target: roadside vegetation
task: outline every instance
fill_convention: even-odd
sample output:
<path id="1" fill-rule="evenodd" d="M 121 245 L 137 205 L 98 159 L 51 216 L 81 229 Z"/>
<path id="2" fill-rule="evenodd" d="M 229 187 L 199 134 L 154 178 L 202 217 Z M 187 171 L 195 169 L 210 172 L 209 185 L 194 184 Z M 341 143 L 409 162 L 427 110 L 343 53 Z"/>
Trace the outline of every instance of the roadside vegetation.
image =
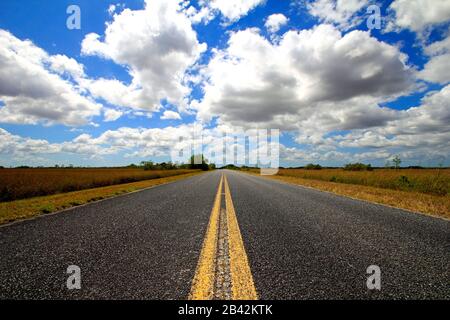
<path id="1" fill-rule="evenodd" d="M 443 218 L 450 219 L 450 195 L 441 196 L 411 191 L 404 191 L 380 188 L 370 186 L 339 183 L 321 180 L 307 179 L 297 177 L 274 175 L 266 178 L 278 180 L 288 183 L 304 186 L 352 198 L 381 204 Z"/>
<path id="2" fill-rule="evenodd" d="M 64 167 L 57 165 L 51 168 L 34 168 L 23 166 L 12 168 L 0 168 L 0 203 L 30 198 L 56 194 L 123 184 L 148 180 L 164 178 L 174 176 L 183 175 L 197 171 L 206 171 L 215 169 L 215 164 L 208 164 L 208 160 L 201 155 L 191 157 L 186 164 L 174 164 L 170 162 L 156 163 L 149 161 L 143 161 L 139 165 L 133 164 L 126 167 L 112 168 L 76 168 L 72 166 Z"/>
<path id="3" fill-rule="evenodd" d="M 277 176 L 282 176 L 295 177 L 303 179 L 326 181 L 344 184 L 362 185 L 380 188 L 404 191 L 413 192 L 417 192 L 434 195 L 443 196 L 450 194 L 450 169 L 375 169 L 369 166 L 363 167 L 358 164 L 346 165 L 344 169 L 323 169 L 319 170 L 297 169 L 280 169 Z"/>
<path id="4" fill-rule="evenodd" d="M 389 161 L 384 168 L 374 168 L 370 164 L 356 163 L 350 163 L 340 168 L 325 168 L 318 164 L 309 164 L 303 167 L 295 168 L 280 168 L 277 175 L 266 177 L 334 193 L 354 198 L 382 204 L 450 219 L 450 168 L 428 168 L 414 167 L 404 168 L 400 166 L 402 162 L 398 156 Z M 259 169 L 244 167 L 240 169 L 231 165 L 225 168 L 255 173 L 259 173 Z"/>
<path id="5" fill-rule="evenodd" d="M 98 169 L 74 168 L 60 169 L 62 168 L 34 169 L 0 169 L 0 202 L 11 201 L 28 198 L 55 194 L 108 186 L 161 178 L 185 174 L 192 171 L 187 169 L 167 170 L 153 170 L 149 171 L 139 168 L 134 169 L 130 168 L 113 168 Z"/>
<path id="6" fill-rule="evenodd" d="M 27 199 L 0 203 L 0 225 L 18 220 L 30 218 L 41 215 L 47 214 L 101 200 L 132 192 L 159 185 L 172 182 L 202 173 L 198 170 L 185 170 L 189 173 L 181 174 L 181 171 L 176 175 L 130 183 L 109 186 L 72 192 L 58 194 L 40 197 L 36 197 Z"/>

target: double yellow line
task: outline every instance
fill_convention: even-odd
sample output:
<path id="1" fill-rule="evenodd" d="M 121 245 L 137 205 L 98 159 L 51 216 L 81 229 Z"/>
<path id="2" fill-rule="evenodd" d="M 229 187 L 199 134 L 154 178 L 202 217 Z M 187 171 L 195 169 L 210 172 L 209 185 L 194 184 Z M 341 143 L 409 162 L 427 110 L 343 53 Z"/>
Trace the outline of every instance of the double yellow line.
<path id="1" fill-rule="evenodd" d="M 228 247 L 228 252 L 226 264 L 229 268 L 229 277 L 231 280 L 231 300 L 256 300 L 258 298 L 243 242 L 239 227 L 226 175 L 222 175 L 215 199 L 202 249 L 193 282 L 189 299 L 194 300 L 212 300 L 216 295 L 217 268 L 218 264 L 223 262 L 218 261 L 218 251 L 219 233 L 226 234 Z M 226 215 L 226 223 L 220 224 L 221 213 Z M 223 188 L 225 196 L 225 209 L 223 209 L 222 202 Z M 226 226 L 227 230 L 219 230 L 224 225 Z"/>

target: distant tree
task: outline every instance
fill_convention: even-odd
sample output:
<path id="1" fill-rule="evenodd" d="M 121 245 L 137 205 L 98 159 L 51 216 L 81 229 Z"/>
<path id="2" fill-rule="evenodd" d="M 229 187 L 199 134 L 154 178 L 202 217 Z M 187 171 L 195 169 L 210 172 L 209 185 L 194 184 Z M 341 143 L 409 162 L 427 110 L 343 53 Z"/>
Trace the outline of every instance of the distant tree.
<path id="1" fill-rule="evenodd" d="M 313 164 L 311 163 L 305 166 L 306 171 L 307 170 L 321 170 L 322 168 L 322 166 L 318 164 Z"/>
<path id="2" fill-rule="evenodd" d="M 204 156 L 203 154 L 199 155 L 192 155 L 189 162 L 190 164 L 190 169 L 200 169 L 204 171 L 208 171 L 209 169 L 208 161 Z"/>
<path id="3" fill-rule="evenodd" d="M 396 155 L 392 161 L 393 163 L 395 168 L 398 169 L 399 169 L 402 162 L 402 161 L 398 155 L 397 156 Z"/>
<path id="4" fill-rule="evenodd" d="M 351 163 L 346 165 L 345 164 L 344 170 L 349 171 L 372 171 L 373 169 L 371 165 L 372 164 L 365 165 L 367 164 L 359 163 Z"/>
<path id="5" fill-rule="evenodd" d="M 235 170 L 239 170 L 240 168 L 233 164 L 228 164 L 220 168 L 222 169 Z"/>
<path id="6" fill-rule="evenodd" d="M 162 170 L 172 170 L 177 168 L 176 165 L 171 162 L 163 162 L 161 163 L 156 165 L 156 168 Z"/>
<path id="7" fill-rule="evenodd" d="M 155 164 L 151 161 L 142 161 L 141 163 L 141 167 L 145 170 L 147 171 L 148 170 L 154 170 L 155 168 Z"/>

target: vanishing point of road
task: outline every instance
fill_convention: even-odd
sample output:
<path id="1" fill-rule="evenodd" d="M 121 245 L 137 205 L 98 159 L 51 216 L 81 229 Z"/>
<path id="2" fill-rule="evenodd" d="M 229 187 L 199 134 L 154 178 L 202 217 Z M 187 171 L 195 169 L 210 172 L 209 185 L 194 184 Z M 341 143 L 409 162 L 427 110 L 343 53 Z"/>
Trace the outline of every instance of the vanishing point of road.
<path id="1" fill-rule="evenodd" d="M 239 172 L 217 170 L 161 186 L 83 206 L 59 213 L 0 227 L 0 299 L 450 299 L 450 221 L 443 220 L 331 194 Z M 379 266 L 381 273 L 381 290 L 368 290 L 366 283 L 368 266 Z M 81 271 L 81 290 L 67 290 L 67 267 L 77 265 Z"/>

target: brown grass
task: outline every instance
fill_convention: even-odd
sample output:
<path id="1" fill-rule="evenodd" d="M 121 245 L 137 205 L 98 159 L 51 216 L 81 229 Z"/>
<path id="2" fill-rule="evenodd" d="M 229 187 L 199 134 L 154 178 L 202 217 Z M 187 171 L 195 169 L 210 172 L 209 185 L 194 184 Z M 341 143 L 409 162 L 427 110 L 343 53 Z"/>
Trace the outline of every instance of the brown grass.
<path id="1" fill-rule="evenodd" d="M 193 172 L 189 170 L 158 170 L 146 171 L 142 169 L 113 168 L 101 169 L 52 169 L 0 169 L 0 202 L 7 201 L 11 201 L 28 198 L 69 192 L 107 186 L 161 178 Z"/>
<path id="2" fill-rule="evenodd" d="M 373 171 L 346 171 L 342 169 L 329 169 L 315 170 L 293 169 L 281 169 L 277 176 L 295 177 L 303 179 L 314 180 L 366 186 L 403 191 L 424 193 L 426 194 L 444 196 L 450 194 L 450 169 L 444 169 L 376 169 Z"/>
<path id="3" fill-rule="evenodd" d="M 450 219 L 450 195 L 441 196 L 410 191 L 392 190 L 369 186 L 346 184 L 326 181 L 307 179 L 292 176 L 282 175 L 268 176 L 268 178 L 279 180 L 289 183 L 300 185 L 353 198 L 395 207 L 442 218 Z"/>
<path id="4" fill-rule="evenodd" d="M 34 198 L 0 203 L 0 225 L 14 221 L 51 213 L 92 202 L 143 189 L 183 179 L 201 173 L 201 171 L 190 172 L 180 175 L 142 181 L 131 183 L 85 190 Z"/>

